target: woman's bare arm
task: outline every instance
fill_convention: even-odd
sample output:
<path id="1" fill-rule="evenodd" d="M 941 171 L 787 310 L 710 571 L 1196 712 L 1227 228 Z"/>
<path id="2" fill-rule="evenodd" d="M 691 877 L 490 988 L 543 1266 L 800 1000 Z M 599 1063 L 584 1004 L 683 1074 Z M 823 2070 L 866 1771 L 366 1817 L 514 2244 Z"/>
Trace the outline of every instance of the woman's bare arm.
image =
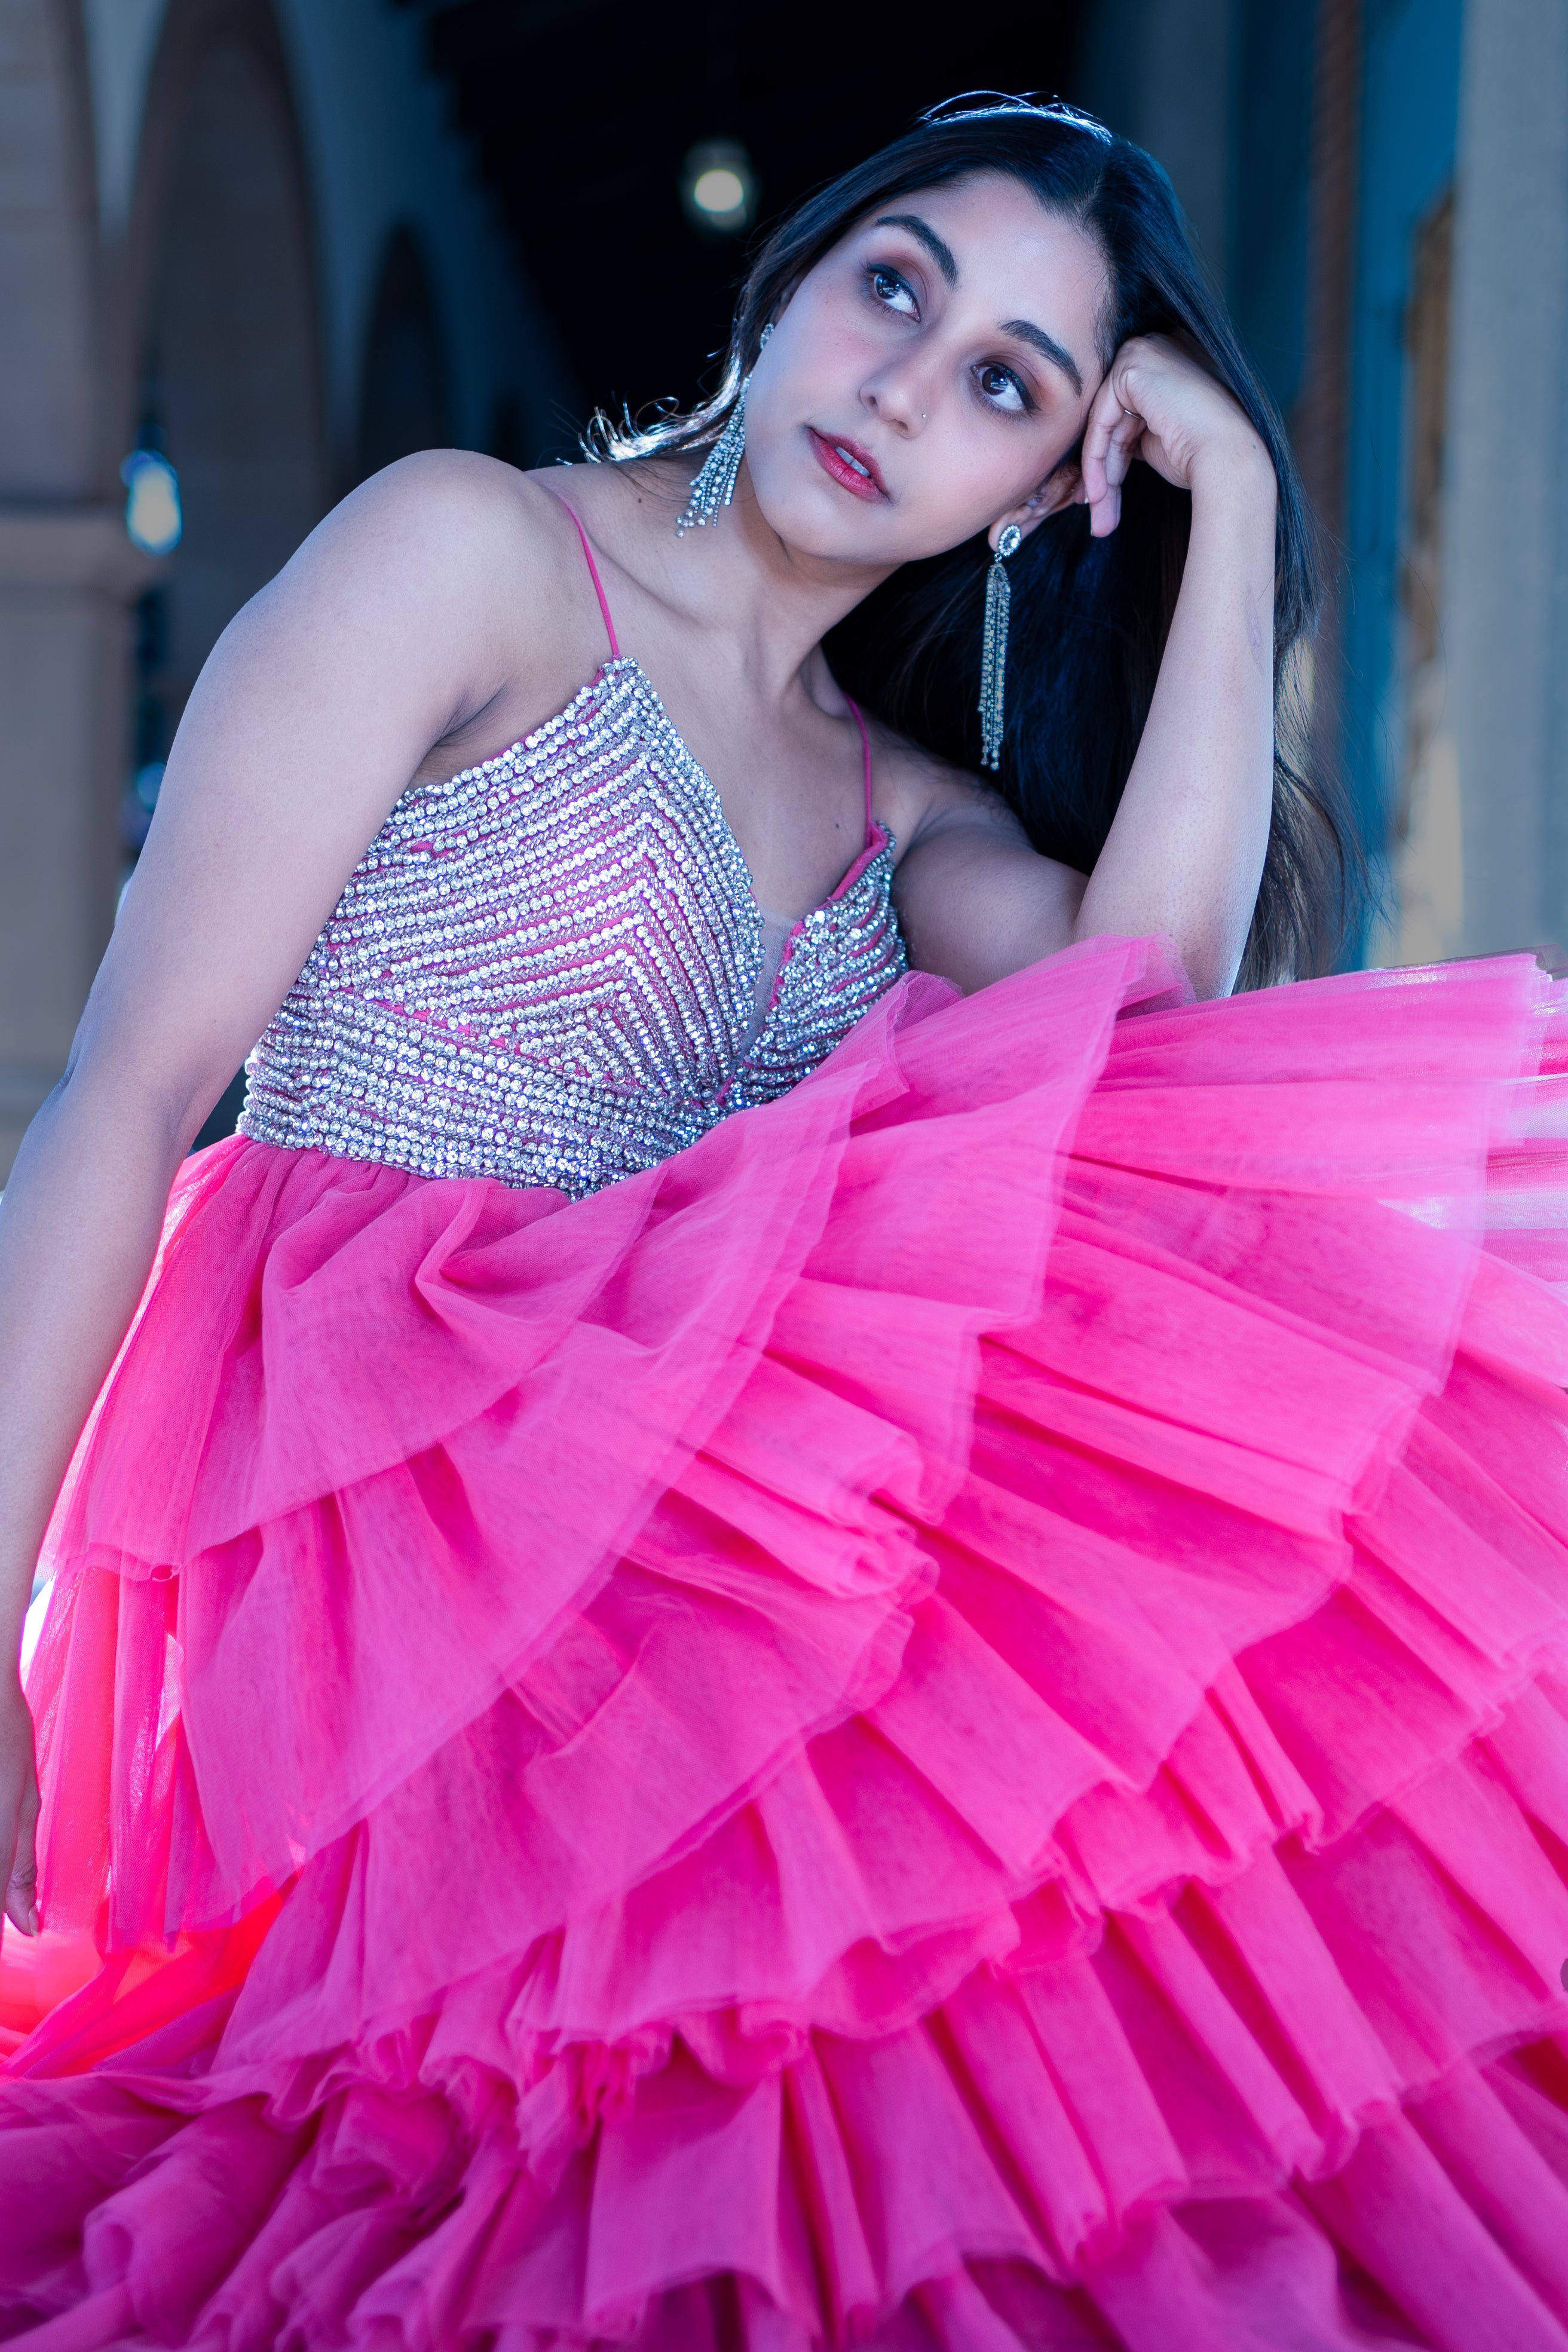
<path id="1" fill-rule="evenodd" d="M 1194 362 L 1158 338 L 1124 347 L 1095 404 L 1084 441 L 1084 486 L 1098 529 L 1115 528 L 1121 485 L 1135 450 L 1192 493 L 1192 530 L 1183 582 L 1149 715 L 1108 840 L 1088 880 L 1032 852 L 1001 810 L 943 809 L 914 837 L 899 872 L 900 903 L 916 960 L 971 990 L 1089 935 L 1163 933 L 1173 940 L 1199 996 L 1223 995 L 1233 984 L 1246 943 L 1268 844 L 1273 786 L 1273 625 L 1276 483 L 1267 451 L 1230 398 Z"/>
<path id="2" fill-rule="evenodd" d="M 365 846 L 434 744 L 489 702 L 516 655 L 518 628 L 534 627 L 548 674 L 556 631 L 543 579 L 530 590 L 528 502 L 542 496 L 488 461 L 442 458 L 399 467 L 345 502 L 225 634 L 195 687 L 173 750 L 155 821 L 79 1030 L 67 1074 L 28 1130 L 0 1207 L 0 1866 L 9 1919 L 34 1928 L 32 1731 L 16 1671 L 19 1634 L 43 1531 L 77 1436 L 132 1316 L 153 1261 L 171 1181 L 202 1121 L 291 984 Z"/>
<path id="3" fill-rule="evenodd" d="M 1249 930 L 1268 841 L 1274 769 L 1273 673 L 1275 480 L 1261 445 L 1214 457 L 1212 475 L 1194 481 L 1192 529 L 1182 585 L 1149 715 L 1117 814 L 1078 911 L 1077 934 L 1161 932 L 1173 940 L 1199 996 L 1223 995 L 1233 986 Z"/>

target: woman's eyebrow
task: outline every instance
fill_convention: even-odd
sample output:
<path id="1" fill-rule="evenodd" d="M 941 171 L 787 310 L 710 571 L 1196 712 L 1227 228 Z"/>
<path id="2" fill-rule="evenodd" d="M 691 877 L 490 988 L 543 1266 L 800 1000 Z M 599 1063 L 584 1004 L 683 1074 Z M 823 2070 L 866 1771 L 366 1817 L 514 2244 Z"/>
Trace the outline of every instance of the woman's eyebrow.
<path id="1" fill-rule="evenodd" d="M 950 288 L 957 285 L 959 274 L 957 261 L 950 247 L 921 216 L 909 213 L 879 216 L 876 225 L 897 226 L 909 231 L 928 249 Z M 1016 336 L 1031 345 L 1067 375 L 1076 394 L 1082 395 L 1082 375 L 1071 354 L 1047 332 L 1026 320 L 1014 320 L 1003 323 L 1002 331 Z"/>
<path id="2" fill-rule="evenodd" d="M 1068 352 L 1044 331 L 1026 320 L 1014 320 L 1003 322 L 1001 331 L 1013 335 L 1033 346 L 1067 375 L 1076 393 L 1081 395 L 1083 387 L 1080 371 Z"/>
<path id="3" fill-rule="evenodd" d="M 912 234 L 929 251 L 949 286 L 956 286 L 959 274 L 957 262 L 950 247 L 923 219 L 914 215 L 902 214 L 878 217 L 877 226 L 899 226 Z"/>

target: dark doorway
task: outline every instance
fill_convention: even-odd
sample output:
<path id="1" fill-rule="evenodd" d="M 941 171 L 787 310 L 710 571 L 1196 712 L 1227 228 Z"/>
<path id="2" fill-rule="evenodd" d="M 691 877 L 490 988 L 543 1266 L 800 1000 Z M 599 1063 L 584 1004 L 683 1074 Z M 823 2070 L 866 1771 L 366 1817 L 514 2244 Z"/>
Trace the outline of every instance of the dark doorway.
<path id="1" fill-rule="evenodd" d="M 160 707 L 140 756 L 162 758 L 201 666 L 233 614 L 284 565 L 329 503 L 309 214 L 286 88 L 264 43 L 237 39 L 216 45 L 203 56 L 188 89 L 163 193 L 142 342 L 141 424 L 153 430 L 180 479 L 185 529 L 162 600 L 152 674 L 142 681 Z"/>
<path id="2" fill-rule="evenodd" d="M 1081 0 L 988 0 L 983 8 L 811 18 L 775 1 L 694 0 L 653 9 L 643 0 L 402 0 L 425 18 L 428 59 L 452 88 L 458 117 L 575 375 L 583 406 L 638 407 L 669 394 L 688 402 L 728 329 L 733 293 L 753 236 L 807 191 L 904 131 L 919 110 L 959 92 L 984 88 L 1069 95 Z M 755 172 L 757 207 L 751 234 L 706 234 L 681 207 L 683 162 L 706 141 L 738 143 Z M 571 453 L 571 426 L 564 419 L 549 454 Z"/>
<path id="3" fill-rule="evenodd" d="M 421 449 L 450 446 L 451 425 L 440 320 L 430 274 L 416 232 L 405 223 L 391 232 L 381 267 L 365 346 L 356 457 L 356 478 L 362 480 L 388 464 Z"/>
<path id="4" fill-rule="evenodd" d="M 179 478 L 184 530 L 165 582 L 142 601 L 136 639 L 137 706 L 134 777 L 121 811 L 123 847 L 133 860 L 161 783 L 163 761 L 192 685 L 218 636 L 238 609 L 279 571 L 319 520 L 329 499 L 309 205 L 286 80 L 264 11 L 200 53 L 183 92 L 159 213 L 142 344 L 140 440 L 165 452 Z M 196 1138 L 198 1147 L 234 1130 L 244 1084 L 236 1076 Z"/>

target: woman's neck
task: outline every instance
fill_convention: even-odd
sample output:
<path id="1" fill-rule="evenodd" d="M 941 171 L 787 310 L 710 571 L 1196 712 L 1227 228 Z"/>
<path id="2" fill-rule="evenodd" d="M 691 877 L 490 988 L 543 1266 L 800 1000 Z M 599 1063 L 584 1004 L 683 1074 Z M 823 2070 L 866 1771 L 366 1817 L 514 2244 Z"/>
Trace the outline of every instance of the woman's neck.
<path id="1" fill-rule="evenodd" d="M 595 470 L 588 526 L 611 560 L 681 625 L 707 638 L 724 668 L 743 670 L 764 698 L 782 700 L 800 688 L 826 708 L 839 700 L 820 649 L 824 635 L 888 576 L 888 567 L 856 565 L 803 555 L 784 544 L 761 514 L 743 463 L 731 504 L 710 526 L 678 536 L 675 528 L 689 489 L 688 464 L 658 459 Z"/>

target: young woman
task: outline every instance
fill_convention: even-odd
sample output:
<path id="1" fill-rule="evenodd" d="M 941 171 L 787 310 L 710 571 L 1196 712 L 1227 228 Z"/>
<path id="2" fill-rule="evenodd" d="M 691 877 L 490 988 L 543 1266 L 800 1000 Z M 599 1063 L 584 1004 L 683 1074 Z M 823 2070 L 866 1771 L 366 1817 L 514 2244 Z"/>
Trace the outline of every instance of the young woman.
<path id="1" fill-rule="evenodd" d="M 0 1591 L 13 1654 L 40 1552 L 54 1583 L 28 1681 L 0 1695 L 0 1840 L 8 1866 L 0 2116 L 0 2328 L 33 2346 L 721 2347 L 1541 2347 L 1568 2346 L 1568 1530 L 1561 1272 L 1556 999 L 1527 959 L 1229 992 L 1308 971 L 1354 877 L 1352 850 L 1276 738 L 1311 602 L 1300 500 L 1279 428 L 1194 268 L 1158 168 L 1068 109 L 951 110 L 813 200 L 773 236 L 745 289 L 719 398 L 639 441 L 601 427 L 598 464 L 532 478 L 453 454 L 408 461 L 353 494 L 226 633 L 190 701 L 153 830 L 63 1082 L 30 1131 L 0 1213 Z M 231 1069 L 254 1046 L 241 1134 L 181 1164 Z"/>

